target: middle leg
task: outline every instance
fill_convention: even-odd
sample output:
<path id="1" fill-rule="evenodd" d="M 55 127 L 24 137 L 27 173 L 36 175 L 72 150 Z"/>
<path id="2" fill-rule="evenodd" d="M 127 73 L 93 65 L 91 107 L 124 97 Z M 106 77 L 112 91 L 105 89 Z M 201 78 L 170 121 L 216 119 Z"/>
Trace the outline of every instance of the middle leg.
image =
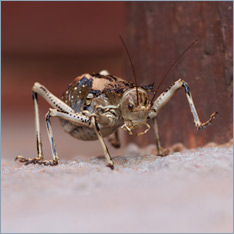
<path id="1" fill-rule="evenodd" d="M 157 155 L 158 154 L 160 156 L 164 156 L 168 155 L 169 151 L 168 149 L 165 149 L 161 147 L 161 145 L 160 140 L 158 127 L 157 120 L 156 118 L 153 118 L 153 125 L 156 138 Z"/>
<path id="2" fill-rule="evenodd" d="M 107 160 L 107 166 L 111 168 L 113 171 L 114 167 L 114 164 L 107 147 L 102 136 L 97 123 L 96 121 L 96 117 L 94 116 L 91 117 L 91 122 L 92 126 L 94 129 L 102 146 L 105 156 Z"/>

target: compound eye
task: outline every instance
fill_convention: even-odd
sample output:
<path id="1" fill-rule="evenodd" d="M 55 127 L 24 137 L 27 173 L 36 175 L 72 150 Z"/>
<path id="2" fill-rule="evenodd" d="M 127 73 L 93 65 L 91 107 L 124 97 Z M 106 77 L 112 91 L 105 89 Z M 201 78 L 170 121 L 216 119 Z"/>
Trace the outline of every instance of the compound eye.
<path id="1" fill-rule="evenodd" d="M 131 110 L 132 110 L 134 106 L 132 105 L 134 104 L 129 103 L 128 105 L 128 109 Z"/>

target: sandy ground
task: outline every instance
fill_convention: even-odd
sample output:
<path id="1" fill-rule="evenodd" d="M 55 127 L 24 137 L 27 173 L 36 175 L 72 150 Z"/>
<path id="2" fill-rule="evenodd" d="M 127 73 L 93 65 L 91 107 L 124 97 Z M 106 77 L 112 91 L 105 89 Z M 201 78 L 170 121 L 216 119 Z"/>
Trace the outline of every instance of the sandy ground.
<path id="1" fill-rule="evenodd" d="M 160 157 L 152 155 L 153 145 L 141 150 L 135 145 L 129 145 L 124 156 L 114 157 L 115 171 L 111 170 L 105 166 L 104 158 L 82 159 L 77 159 L 66 161 L 61 161 L 57 167 L 48 167 L 36 165 L 26 166 L 8 159 L 2 159 L 2 232 L 32 233 L 39 232 L 55 232 L 59 233 L 72 232 L 185 232 L 233 232 L 233 147 L 232 142 L 226 145 L 216 146 L 211 144 L 206 147 L 193 150 L 184 150 L 180 152 L 175 152 L 166 157 Z"/>

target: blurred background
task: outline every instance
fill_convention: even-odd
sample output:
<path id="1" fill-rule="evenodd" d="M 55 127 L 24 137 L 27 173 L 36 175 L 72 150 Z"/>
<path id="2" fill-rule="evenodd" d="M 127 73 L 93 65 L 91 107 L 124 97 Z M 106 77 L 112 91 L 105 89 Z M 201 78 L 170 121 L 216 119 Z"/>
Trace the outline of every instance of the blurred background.
<path id="1" fill-rule="evenodd" d="M 36 148 L 34 120 L 34 110 L 31 95 L 31 89 L 34 82 L 38 81 L 46 87 L 59 98 L 74 78 L 84 73 L 98 72 L 105 69 L 118 76 L 123 77 L 122 60 L 122 52 L 123 48 L 119 39 L 119 34 L 124 34 L 125 2 L 3 2 L 2 7 L 2 156 L 14 158 L 18 154 L 30 157 L 35 156 Z M 99 142 L 84 142 L 76 140 L 64 132 L 58 119 L 52 118 L 52 124 L 57 150 L 61 159 L 72 158 L 76 155 L 103 155 Z M 44 117 L 48 110 L 49 106 L 43 99 L 39 97 L 39 103 L 43 146 L 45 157 L 50 157 L 50 151 L 47 134 L 44 122 Z"/>
<path id="2" fill-rule="evenodd" d="M 23 155 L 29 157 L 34 157 L 36 152 L 36 145 L 34 129 L 34 111 L 31 96 L 31 88 L 34 82 L 38 81 L 44 85 L 59 98 L 69 84 L 76 76 L 88 72 L 98 72 L 105 68 L 112 74 L 132 81 L 132 73 L 126 54 L 119 38 L 119 33 L 124 37 L 133 61 L 137 75 L 138 83 L 143 85 L 153 83 L 156 87 L 174 59 L 193 41 L 197 38 L 198 42 L 175 66 L 160 89 L 160 93 L 181 77 L 189 84 L 198 113 L 202 121 L 206 121 L 213 112 L 218 111 L 219 115 L 211 126 L 200 132 L 196 132 L 184 91 L 179 91 L 161 112 L 158 118 L 159 128 L 163 147 L 179 142 L 190 148 L 201 146 L 209 142 L 225 143 L 232 138 L 232 124 L 233 74 L 232 69 L 233 13 L 232 2 L 1 2 L 2 22 L 2 74 L 2 157 L 13 158 L 17 155 Z M 74 155 L 85 156 L 92 156 L 104 155 L 99 142 L 84 142 L 74 139 L 63 131 L 58 120 L 54 117 L 52 124 L 57 150 L 61 159 L 74 158 Z M 51 155 L 44 121 L 44 116 L 48 110 L 49 105 L 39 97 L 42 138 L 45 158 Z M 155 143 L 153 131 L 146 135 L 138 137 L 130 137 L 121 131 L 121 139 L 124 146 L 130 142 L 135 142 L 141 146 Z M 111 155 L 121 155 L 124 148 L 117 150 L 110 147 Z"/>

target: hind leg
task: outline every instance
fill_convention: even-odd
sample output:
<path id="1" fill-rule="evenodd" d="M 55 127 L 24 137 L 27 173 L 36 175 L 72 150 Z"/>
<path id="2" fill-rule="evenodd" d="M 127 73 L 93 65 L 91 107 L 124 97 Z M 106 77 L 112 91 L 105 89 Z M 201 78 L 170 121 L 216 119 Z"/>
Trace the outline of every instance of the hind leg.
<path id="1" fill-rule="evenodd" d="M 17 160 L 18 158 L 18 160 L 26 165 L 31 164 L 37 164 L 49 166 L 53 166 L 58 164 L 58 157 L 55 148 L 55 146 L 53 138 L 53 134 L 50 121 L 50 111 L 47 113 L 46 118 L 46 122 L 47 130 L 50 141 L 53 156 L 53 160 L 45 160 L 43 159 L 42 144 L 40 130 L 39 113 L 38 106 L 37 95 L 34 91 L 33 93 L 33 97 L 35 112 L 35 119 L 36 135 L 37 153 L 37 157 L 33 158 L 26 158 L 22 156 L 18 156 L 14 159 Z"/>
<path id="2" fill-rule="evenodd" d="M 55 145 L 54 143 L 52 130 L 50 122 L 51 111 L 48 112 L 46 116 L 46 124 L 49 137 L 50 141 L 53 158 L 52 160 L 44 160 L 43 157 L 42 144 L 40 130 L 39 112 L 38 101 L 38 94 L 42 96 L 49 104 L 58 110 L 62 111 L 65 113 L 73 114 L 74 116 L 74 111 L 67 105 L 58 98 L 53 95 L 52 93 L 39 83 L 35 83 L 33 87 L 32 88 L 32 94 L 34 106 L 35 116 L 36 139 L 37 152 L 37 156 L 34 158 L 26 158 L 22 156 L 18 156 L 14 159 L 19 161 L 21 162 L 26 164 L 24 165 L 33 164 L 48 165 L 53 166 L 58 164 L 58 158 L 57 154 L 55 150 Z M 76 114 L 76 116 L 75 120 L 79 122 L 79 118 L 86 118 L 82 116 L 81 117 Z M 89 120 L 87 117 L 87 121 Z"/>
<path id="3" fill-rule="evenodd" d="M 112 158 L 106 145 L 102 136 L 96 120 L 95 116 L 92 116 L 91 119 L 91 124 L 95 131 L 97 135 L 103 149 L 105 157 L 106 157 L 107 163 L 107 167 L 110 167 L 113 171 L 114 167 L 114 164 Z"/>

